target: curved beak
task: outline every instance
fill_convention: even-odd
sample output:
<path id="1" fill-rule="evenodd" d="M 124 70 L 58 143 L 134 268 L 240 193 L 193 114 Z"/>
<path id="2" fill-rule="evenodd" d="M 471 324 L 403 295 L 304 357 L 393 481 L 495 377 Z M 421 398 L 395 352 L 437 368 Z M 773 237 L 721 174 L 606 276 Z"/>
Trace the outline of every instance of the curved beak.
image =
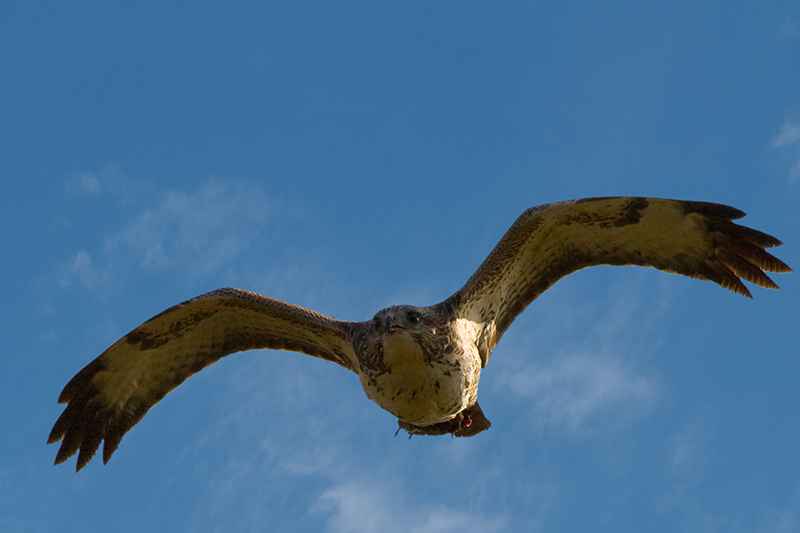
<path id="1" fill-rule="evenodd" d="M 387 333 L 392 333 L 405 328 L 399 324 L 393 316 L 390 314 L 386 316 L 386 321 L 385 325 Z"/>

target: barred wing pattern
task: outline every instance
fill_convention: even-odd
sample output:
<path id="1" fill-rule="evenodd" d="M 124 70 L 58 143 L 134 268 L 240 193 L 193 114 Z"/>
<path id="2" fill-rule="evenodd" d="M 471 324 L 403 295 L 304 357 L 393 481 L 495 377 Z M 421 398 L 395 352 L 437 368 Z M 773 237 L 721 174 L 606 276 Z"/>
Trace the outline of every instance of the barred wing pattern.
<path id="1" fill-rule="evenodd" d="M 436 327 L 418 332 L 415 348 L 395 341 L 393 345 L 406 359 L 421 351 L 429 361 L 474 349 L 485 367 L 492 350 L 517 315 L 559 279 L 575 271 L 595 265 L 639 265 L 708 280 L 746 296 L 751 296 L 743 280 L 768 288 L 777 288 L 766 272 L 792 272 L 786 264 L 769 254 L 765 249 L 782 244 L 772 236 L 731 222 L 745 215 L 736 208 L 711 203 L 632 197 L 584 199 L 543 205 L 529 209 L 521 215 L 463 287 L 444 302 L 424 309 L 437 315 Z M 67 405 L 49 435 L 48 443 L 62 442 L 56 458 L 56 465 L 78 452 L 77 471 L 86 465 L 104 440 L 103 461 L 107 462 L 124 436 L 153 405 L 190 376 L 230 353 L 259 348 L 296 351 L 331 361 L 359 374 L 369 397 L 368 386 L 379 387 L 365 377 L 386 349 L 380 328 L 389 326 L 376 318 L 368 322 L 343 322 L 298 306 L 239 289 L 219 289 L 170 308 L 130 332 L 83 369 L 66 385 L 58 401 Z M 420 428 L 400 421 L 400 427 L 414 434 L 440 434 L 473 435 L 490 426 L 476 402 L 451 419 Z M 417 396 L 412 383 L 402 382 L 393 400 Z M 433 354 L 429 346 L 460 347 Z M 439 391 L 439 380 L 453 376 L 449 373 L 431 376 Z M 429 364 L 419 372 L 436 372 Z"/>
<path id="2" fill-rule="evenodd" d="M 791 272 L 791 268 L 764 250 L 781 244 L 780 240 L 761 232 L 731 222 L 746 215 L 741 211 L 731 207 L 712 203 L 636 197 L 587 198 L 543 205 L 529 209 L 520 216 L 465 285 L 449 299 L 457 316 L 481 324 L 483 344 L 481 351 L 485 366 L 491 350 L 516 317 L 536 298 L 561 278 L 580 269 L 597 265 L 638 265 L 716 282 L 724 287 L 749 297 L 750 293 L 740 278 L 766 288 L 778 288 L 765 272 Z"/>
<path id="3" fill-rule="evenodd" d="M 228 354 L 258 348 L 296 351 L 328 360 L 354 371 L 359 370 L 350 337 L 359 328 L 358 323 L 343 322 L 298 306 L 239 289 L 219 289 L 179 304 L 157 315 L 123 337 L 78 373 L 63 389 L 58 402 L 68 404 L 50 432 L 48 443 L 63 440 L 54 463 L 59 464 L 78 452 L 77 471 L 86 466 L 104 439 L 103 460 L 107 462 L 118 446 L 123 435 L 139 422 L 149 409 L 189 377 Z"/>

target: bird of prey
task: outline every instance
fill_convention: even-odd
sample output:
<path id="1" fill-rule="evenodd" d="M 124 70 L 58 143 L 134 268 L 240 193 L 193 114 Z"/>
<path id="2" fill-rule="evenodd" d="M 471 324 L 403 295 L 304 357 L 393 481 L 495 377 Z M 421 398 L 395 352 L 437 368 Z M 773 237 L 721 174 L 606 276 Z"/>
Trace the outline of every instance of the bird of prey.
<path id="1" fill-rule="evenodd" d="M 477 402 L 478 379 L 493 349 L 518 314 L 559 279 L 582 268 L 598 265 L 640 265 L 711 281 L 750 298 L 750 293 L 743 280 L 768 288 L 778 288 L 765 272 L 792 272 L 787 265 L 764 250 L 782 243 L 770 235 L 731 222 L 745 215 L 736 208 L 712 203 L 635 197 L 611 197 L 574 200 L 532 207 L 520 216 L 462 288 L 438 304 L 425 307 L 398 304 L 379 311 L 365 322 L 342 321 L 295 305 L 244 290 L 223 287 L 167 309 L 131 331 L 74 376 L 63 389 L 58 401 L 67 405 L 49 435 L 48 443 L 62 441 L 54 463 L 59 464 L 79 451 L 76 471 L 86 466 L 104 439 L 103 460 L 107 463 L 123 437 L 162 398 L 188 378 L 224 356 L 251 349 L 292 350 L 337 363 L 357 374 L 367 396 L 398 419 L 399 428 L 411 434 L 472 436 L 491 426 Z"/>

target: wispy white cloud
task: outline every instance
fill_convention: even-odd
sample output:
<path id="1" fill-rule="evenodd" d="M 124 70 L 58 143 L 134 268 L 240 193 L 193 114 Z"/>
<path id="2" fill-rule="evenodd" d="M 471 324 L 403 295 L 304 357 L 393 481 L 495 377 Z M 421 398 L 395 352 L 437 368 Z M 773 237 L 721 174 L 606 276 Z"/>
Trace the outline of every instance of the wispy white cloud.
<path id="1" fill-rule="evenodd" d="M 547 365 L 531 364 L 510 379 L 511 391 L 520 396 L 534 399 L 531 411 L 534 425 L 540 429 L 549 426 L 562 427 L 573 433 L 579 433 L 587 429 L 602 416 L 620 412 L 624 409 L 639 409 L 653 401 L 657 394 L 657 388 L 653 380 L 637 374 L 633 367 L 618 358 L 610 356 L 596 356 L 589 354 L 564 354 Z"/>
<path id="2" fill-rule="evenodd" d="M 233 265 L 239 256 L 256 238 L 264 228 L 270 204 L 258 188 L 238 182 L 221 182 L 210 180 L 192 190 L 149 191 L 147 185 L 137 189 L 135 204 L 130 201 L 131 195 L 123 177 L 115 168 L 110 167 L 97 174 L 90 172 L 73 173 L 67 177 L 65 187 L 75 194 L 99 196 L 101 201 L 126 205 L 125 212 L 133 211 L 131 219 L 116 231 L 112 229 L 103 246 L 95 250 L 80 250 L 62 264 L 58 274 L 59 283 L 64 287 L 76 285 L 88 288 L 106 288 L 120 279 L 130 265 L 146 271 L 174 270 L 189 279 L 202 277 Z"/>
<path id="3" fill-rule="evenodd" d="M 90 254 L 85 250 L 80 250 L 74 254 L 72 258 L 62 263 L 60 270 L 60 278 L 59 282 L 62 287 L 80 286 L 82 288 L 94 290 L 101 290 L 107 288 L 109 279 L 107 272 L 102 272 L 95 264 Z"/>
<path id="4" fill-rule="evenodd" d="M 695 479 L 708 464 L 711 453 L 711 436 L 712 430 L 711 425 L 707 420 L 703 419 L 688 424 L 681 428 L 673 435 L 668 444 L 670 456 L 670 469 L 673 475 L 682 476 L 689 474 Z"/>
<path id="5" fill-rule="evenodd" d="M 791 14 L 788 14 L 779 28 L 777 35 L 778 40 L 783 41 L 790 41 L 797 37 L 800 33 L 800 29 Z"/>
<path id="6" fill-rule="evenodd" d="M 64 189 L 69 193 L 84 196 L 98 196 L 113 197 L 125 204 L 138 195 L 131 194 L 133 190 L 137 190 L 140 194 L 149 192 L 152 186 L 141 180 L 137 181 L 125 176 L 116 165 L 110 164 L 97 171 L 73 171 L 66 174 L 64 181 Z"/>
<path id="7" fill-rule="evenodd" d="M 409 502 L 401 488 L 382 485 L 377 486 L 363 482 L 348 481 L 339 484 L 333 488 L 326 491 L 320 496 L 316 511 L 331 513 L 328 525 L 330 531 L 345 533 L 397 532 L 443 533 L 461 531 L 479 531 L 483 532 L 504 531 L 506 523 L 502 517 L 489 517 L 460 509 L 455 509 L 448 506 Z"/>
<path id="8" fill-rule="evenodd" d="M 653 272 L 632 270 L 624 274 L 624 280 L 596 294 L 597 305 L 586 304 L 583 285 L 575 284 L 576 294 L 557 287 L 557 296 L 550 295 L 535 308 L 533 320 L 536 329 L 524 333 L 522 347 L 511 349 L 515 360 L 498 382 L 519 398 L 525 398 L 525 412 L 536 430 L 556 429 L 575 435 L 610 430 L 650 409 L 656 404 L 660 391 L 657 377 L 647 371 L 647 355 L 657 348 L 662 333 L 659 329 L 660 320 L 671 300 L 668 287 L 672 287 L 670 278 Z M 521 320 L 530 327 L 527 316 Z"/>
<path id="9" fill-rule="evenodd" d="M 800 142 L 800 121 L 794 122 L 787 121 L 783 125 L 780 132 L 772 142 L 772 146 L 775 148 L 779 148 L 795 144 Z"/>
<path id="10" fill-rule="evenodd" d="M 763 511 L 756 529 L 757 533 L 788 533 L 800 530 L 800 481 L 799 481 L 793 492 L 790 496 L 789 501 L 785 507 L 771 506 Z"/>
<path id="11" fill-rule="evenodd" d="M 664 443 L 667 461 L 665 465 L 668 474 L 661 486 L 665 489 L 652 500 L 657 515 L 666 517 L 682 516 L 685 523 L 692 525 L 685 530 L 722 532 L 735 531 L 753 531 L 761 533 L 785 533 L 798 531 L 800 523 L 800 480 L 781 500 L 779 491 L 765 490 L 762 501 L 750 508 L 741 506 L 735 498 L 730 501 L 709 502 L 703 497 L 709 487 L 718 481 L 720 466 L 730 459 L 719 455 L 720 446 L 717 437 L 720 422 L 712 414 L 702 408 L 688 418 Z M 723 477 L 727 479 L 731 472 L 729 464 Z M 757 455 L 753 455 L 753 460 L 757 461 Z"/>
<path id="12" fill-rule="evenodd" d="M 483 476 L 471 482 L 470 488 L 450 478 L 452 471 L 470 476 L 465 467 L 479 460 L 479 449 L 453 451 L 469 443 L 460 439 L 410 440 L 392 436 L 396 427 L 392 416 L 369 404 L 353 375 L 345 374 L 332 365 L 293 354 L 265 353 L 246 356 L 217 374 L 212 413 L 199 433 L 200 440 L 191 439 L 178 461 L 182 463 L 212 465 L 197 467 L 206 470 L 196 476 L 198 485 L 206 486 L 199 512 L 202 523 L 217 523 L 221 512 L 236 508 L 236 523 L 227 526 L 256 529 L 281 514 L 263 503 L 283 501 L 285 486 L 304 487 L 301 493 L 280 505 L 293 506 L 296 516 L 307 516 L 308 530 L 349 531 L 420 531 L 424 532 L 477 531 L 506 531 L 504 516 L 496 508 L 488 515 Z M 431 481 L 433 485 L 447 479 L 458 484 L 451 492 L 439 493 L 426 484 L 424 497 L 411 488 L 419 474 L 432 463 L 436 464 L 442 477 Z M 215 451 L 224 450 L 226 457 L 222 464 L 202 459 Z M 442 447 L 442 454 L 419 452 Z"/>
<path id="13" fill-rule="evenodd" d="M 189 275 L 198 277 L 209 273 L 232 261 L 258 234 L 266 218 L 267 202 L 259 192 L 240 184 L 222 184 L 211 181 L 193 192 L 170 191 L 163 194 L 153 206 L 143 211 L 118 234 L 107 242 L 107 250 L 120 250 L 133 256 L 142 269 L 153 271 L 168 268 L 178 269 Z"/>
<path id="14" fill-rule="evenodd" d="M 783 124 L 780 131 L 771 142 L 770 147 L 774 150 L 778 150 L 788 158 L 790 167 L 788 176 L 790 181 L 794 181 L 800 179 L 800 120 L 787 119 Z"/>
<path id="15" fill-rule="evenodd" d="M 67 175 L 65 182 L 65 188 L 68 192 L 87 195 L 100 192 L 100 180 L 96 174 L 92 172 L 72 172 Z"/>
<path id="16" fill-rule="evenodd" d="M 45 473 L 29 460 L 23 461 L 18 460 L 8 461 L 0 468 L 0 492 L 3 496 L 0 500 L 0 531 L 14 533 L 20 533 L 32 531 L 51 531 L 58 527 L 52 513 L 57 506 L 58 496 L 58 489 L 46 481 L 48 479 Z M 35 508 L 38 512 L 30 512 L 30 508 Z"/>

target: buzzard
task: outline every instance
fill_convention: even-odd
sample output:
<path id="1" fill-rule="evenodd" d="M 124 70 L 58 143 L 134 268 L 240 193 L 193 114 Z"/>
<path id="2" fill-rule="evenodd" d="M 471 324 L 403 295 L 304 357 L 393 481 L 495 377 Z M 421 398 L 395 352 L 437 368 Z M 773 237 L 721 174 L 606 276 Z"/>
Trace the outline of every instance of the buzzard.
<path id="1" fill-rule="evenodd" d="M 741 279 L 768 288 L 778 288 L 765 272 L 792 272 L 787 265 L 764 250 L 782 243 L 770 235 L 731 222 L 745 215 L 737 208 L 711 203 L 635 197 L 611 197 L 582 199 L 538 206 L 523 212 L 463 287 L 440 303 L 425 307 L 397 305 L 378 311 L 372 319 L 362 322 L 343 321 L 282 301 L 240 289 L 226 288 L 212 291 L 165 310 L 124 336 L 74 376 L 63 389 L 58 401 L 67 405 L 49 435 L 48 443 L 62 441 L 54 463 L 59 464 L 78 452 L 77 471 L 88 463 L 104 440 L 103 461 L 108 462 L 126 432 L 142 419 L 147 411 L 184 380 L 226 355 L 252 349 L 291 350 L 332 361 L 356 373 L 368 397 L 398 418 L 399 427 L 410 434 L 472 436 L 491 426 L 476 400 L 480 374 L 498 341 L 520 312 L 561 277 L 593 265 L 639 265 L 710 281 L 749 297 L 750 292 Z"/>

